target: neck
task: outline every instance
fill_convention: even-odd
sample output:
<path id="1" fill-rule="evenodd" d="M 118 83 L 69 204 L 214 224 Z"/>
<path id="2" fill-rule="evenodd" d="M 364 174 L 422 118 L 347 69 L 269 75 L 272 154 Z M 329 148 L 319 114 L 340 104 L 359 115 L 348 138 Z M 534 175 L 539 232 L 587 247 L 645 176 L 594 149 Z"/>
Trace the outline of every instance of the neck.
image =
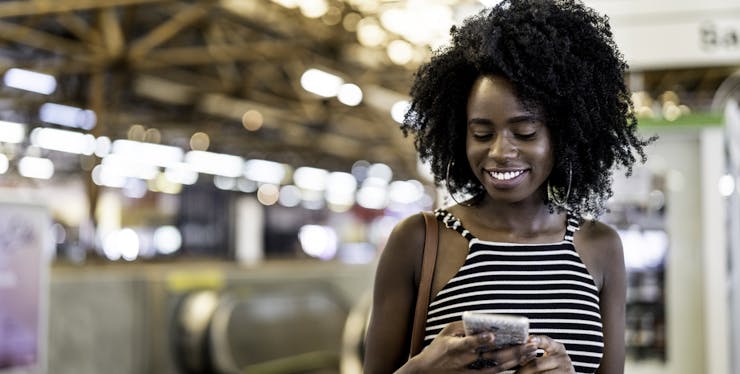
<path id="1" fill-rule="evenodd" d="M 504 230 L 527 235 L 539 232 L 545 230 L 553 224 L 558 215 L 550 212 L 549 208 L 545 202 L 544 198 L 532 199 L 514 203 L 505 203 L 498 201 L 494 201 L 487 197 L 473 207 L 476 215 L 480 217 L 483 223 L 490 228 Z"/>

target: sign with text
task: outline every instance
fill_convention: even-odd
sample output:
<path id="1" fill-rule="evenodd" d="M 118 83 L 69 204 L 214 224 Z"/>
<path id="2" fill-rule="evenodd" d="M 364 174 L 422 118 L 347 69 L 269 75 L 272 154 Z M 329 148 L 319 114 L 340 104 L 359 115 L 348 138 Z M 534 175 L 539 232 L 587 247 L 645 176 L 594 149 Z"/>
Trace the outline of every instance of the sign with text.
<path id="1" fill-rule="evenodd" d="M 609 17 L 615 40 L 632 70 L 637 71 L 641 70 L 722 66 L 737 66 L 740 61 L 740 4 L 737 0 L 706 0 L 697 2 L 693 0 L 653 0 L 649 1 L 635 0 L 608 1 L 602 0 L 587 0 L 586 3 Z"/>

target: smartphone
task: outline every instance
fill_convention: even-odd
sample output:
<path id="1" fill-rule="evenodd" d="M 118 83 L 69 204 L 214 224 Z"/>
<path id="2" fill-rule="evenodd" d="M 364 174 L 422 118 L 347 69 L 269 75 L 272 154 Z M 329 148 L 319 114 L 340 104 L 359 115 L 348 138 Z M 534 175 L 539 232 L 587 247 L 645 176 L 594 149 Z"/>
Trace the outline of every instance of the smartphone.
<path id="1" fill-rule="evenodd" d="M 466 335 L 470 335 L 488 331 L 493 333 L 495 337 L 492 350 L 500 349 L 509 346 L 523 344 L 528 340 L 529 320 L 525 317 L 500 314 L 490 314 L 466 311 L 462 316 L 464 328 Z"/>

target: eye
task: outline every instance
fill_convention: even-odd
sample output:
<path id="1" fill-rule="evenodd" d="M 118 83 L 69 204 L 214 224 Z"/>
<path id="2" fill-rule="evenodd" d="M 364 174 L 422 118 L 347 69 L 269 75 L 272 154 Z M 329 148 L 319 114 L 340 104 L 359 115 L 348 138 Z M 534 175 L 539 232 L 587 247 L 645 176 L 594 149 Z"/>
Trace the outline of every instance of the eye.
<path id="1" fill-rule="evenodd" d="M 535 132 L 531 132 L 527 133 L 518 133 L 514 135 L 519 139 L 526 140 L 534 139 L 537 133 Z"/>
<path id="2" fill-rule="evenodd" d="M 473 132 L 473 138 L 477 140 L 485 140 L 489 139 L 494 135 L 490 132 Z"/>

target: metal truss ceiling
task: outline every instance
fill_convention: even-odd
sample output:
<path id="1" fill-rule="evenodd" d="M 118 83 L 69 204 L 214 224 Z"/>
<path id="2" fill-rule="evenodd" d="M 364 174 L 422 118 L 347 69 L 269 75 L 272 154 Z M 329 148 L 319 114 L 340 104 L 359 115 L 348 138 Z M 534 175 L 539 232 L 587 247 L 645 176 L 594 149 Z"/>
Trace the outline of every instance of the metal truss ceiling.
<path id="1" fill-rule="evenodd" d="M 248 158 L 265 158 L 297 165 L 319 166 L 334 170 L 346 170 L 357 159 L 388 163 L 402 177 L 416 177 L 416 161 L 410 140 L 403 137 L 382 102 L 405 97 L 412 71 L 387 63 L 380 57 L 357 56 L 356 37 L 339 26 L 330 26 L 264 0 L 244 1 L 90 0 L 46 0 L 0 2 L 0 73 L 12 67 L 23 67 L 57 76 L 60 86 L 50 98 L 0 91 L 0 117 L 36 124 L 39 105 L 48 100 L 93 109 L 98 114 L 98 124 L 93 131 L 95 135 L 107 135 L 113 139 L 124 138 L 131 124 L 160 129 L 163 143 L 188 147 L 189 138 L 197 130 L 211 135 L 211 150 L 239 155 Z M 366 90 L 367 101 L 357 107 L 348 107 L 332 99 L 324 99 L 304 91 L 299 82 L 301 74 L 312 66 L 335 72 Z M 255 132 L 246 131 L 241 125 L 241 115 L 248 109 L 260 110 L 265 119 L 263 128 Z"/>

